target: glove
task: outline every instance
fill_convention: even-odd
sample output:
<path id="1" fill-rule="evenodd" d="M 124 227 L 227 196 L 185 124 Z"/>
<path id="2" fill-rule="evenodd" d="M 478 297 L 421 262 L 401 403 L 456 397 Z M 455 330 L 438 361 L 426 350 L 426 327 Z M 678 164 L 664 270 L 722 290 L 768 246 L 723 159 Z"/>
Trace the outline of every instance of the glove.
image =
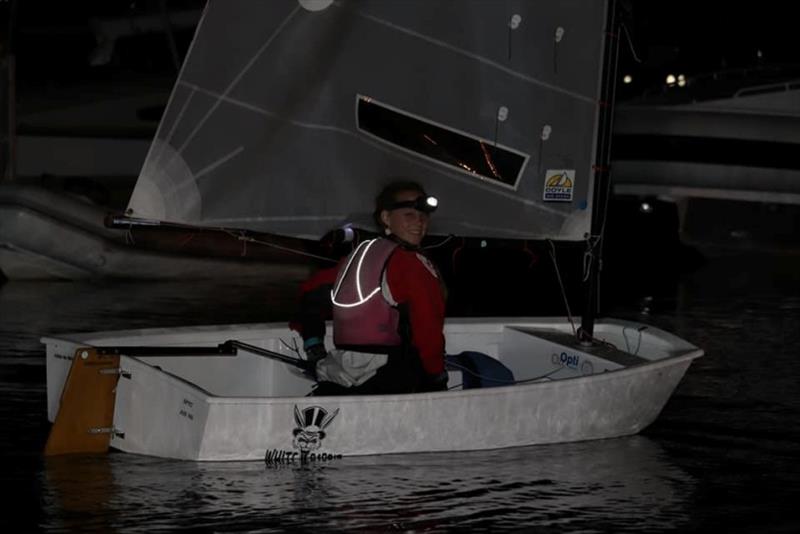
<path id="1" fill-rule="evenodd" d="M 323 341 L 319 338 L 311 338 L 304 341 L 304 349 L 306 356 L 306 367 L 305 371 L 312 379 L 317 380 L 316 367 L 318 362 L 327 356 L 328 354 Z"/>
<path id="2" fill-rule="evenodd" d="M 447 370 L 440 373 L 433 375 L 425 373 L 420 391 L 424 392 L 445 391 L 447 390 L 448 376 Z"/>
<path id="3" fill-rule="evenodd" d="M 305 353 L 308 361 L 314 365 L 320 360 L 326 357 L 328 353 L 323 343 L 318 343 L 320 344 L 315 344 L 305 349 Z"/>

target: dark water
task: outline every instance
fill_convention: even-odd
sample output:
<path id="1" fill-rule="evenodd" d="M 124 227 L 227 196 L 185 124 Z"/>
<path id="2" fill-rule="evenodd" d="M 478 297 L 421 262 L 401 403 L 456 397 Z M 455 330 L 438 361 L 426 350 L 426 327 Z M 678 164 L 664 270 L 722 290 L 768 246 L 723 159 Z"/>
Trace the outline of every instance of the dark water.
<path id="1" fill-rule="evenodd" d="M 0 525 L 4 531 L 139 532 L 174 530 L 257 532 L 308 531 L 409 532 L 468 531 L 605 532 L 800 532 L 800 387 L 800 306 L 799 257 L 751 255 L 722 256 L 675 282 L 657 284 L 649 299 L 638 282 L 635 293 L 611 306 L 614 316 L 640 320 L 666 329 L 706 349 L 706 356 L 694 363 L 658 420 L 641 435 L 621 439 L 486 452 L 352 458 L 325 465 L 269 467 L 259 462 L 203 463 L 178 462 L 123 454 L 64 457 L 45 461 L 41 455 L 49 427 L 46 418 L 45 363 L 38 337 L 44 333 L 155 326 L 284 320 L 295 290 L 281 285 L 184 283 L 10 283 L 0 286 L 0 402 L 3 502 Z"/>

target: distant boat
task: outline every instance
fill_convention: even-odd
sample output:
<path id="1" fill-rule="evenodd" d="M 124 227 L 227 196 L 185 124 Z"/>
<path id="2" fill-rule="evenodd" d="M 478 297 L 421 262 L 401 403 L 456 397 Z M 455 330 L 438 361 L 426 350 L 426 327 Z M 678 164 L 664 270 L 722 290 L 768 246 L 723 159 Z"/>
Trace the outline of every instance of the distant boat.
<path id="1" fill-rule="evenodd" d="M 105 222 L 113 216 L 111 210 L 101 207 L 78 195 L 36 186 L 5 185 L 0 188 L 0 271 L 11 280 L 125 278 L 149 280 L 259 277 L 268 280 L 298 280 L 308 276 L 324 250 L 319 244 L 294 239 L 243 232 L 234 233 L 216 228 L 188 228 L 175 225 L 144 225 L 123 229 L 110 229 Z"/>
<path id="2" fill-rule="evenodd" d="M 47 336 L 48 414 L 53 423 L 47 454 L 116 449 L 149 455 L 195 460 L 332 461 L 344 455 L 473 450 L 605 438 L 637 433 L 656 418 L 700 349 L 670 334 L 637 322 L 595 319 L 598 269 L 605 227 L 611 118 L 616 59 L 615 2 L 434 2 L 430 1 L 334 3 L 328 1 L 236 2 L 210 1 L 126 211 L 129 223 L 239 228 L 313 242 L 334 227 L 368 231 L 374 197 L 389 175 L 414 176 L 442 200 L 430 233 L 485 239 L 548 239 L 581 243 L 586 247 L 585 304 L 579 329 L 571 318 L 507 318 L 450 320 L 445 331 L 449 353 L 477 349 L 514 372 L 491 388 L 468 387 L 472 369 L 452 371 L 452 391 L 378 396 L 310 397 L 312 381 L 304 374 L 293 334 L 283 325 L 232 325 Z"/>
<path id="3" fill-rule="evenodd" d="M 614 128 L 615 135 L 613 160 L 616 194 L 681 198 L 703 198 L 796 205 L 800 204 L 800 165 L 796 156 L 800 141 L 800 74 L 797 69 L 771 70 L 753 68 L 708 74 L 689 79 L 686 87 L 665 88 L 664 93 L 652 93 L 617 105 Z"/>

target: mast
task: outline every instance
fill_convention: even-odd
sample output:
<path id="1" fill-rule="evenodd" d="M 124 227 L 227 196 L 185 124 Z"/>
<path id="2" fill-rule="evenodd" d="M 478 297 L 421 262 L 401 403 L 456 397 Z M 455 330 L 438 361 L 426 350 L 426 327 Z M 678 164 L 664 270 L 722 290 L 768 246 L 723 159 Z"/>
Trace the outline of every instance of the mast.
<path id="1" fill-rule="evenodd" d="M 579 337 L 582 342 L 590 343 L 593 335 L 594 322 L 599 300 L 599 277 L 602 265 L 602 255 L 604 231 L 611 186 L 610 173 L 610 153 L 611 145 L 618 56 L 619 30 L 617 20 L 617 8 L 615 0 L 608 0 L 608 5 L 603 56 L 603 69 L 599 103 L 598 137 L 594 173 L 593 205 L 590 235 L 586 241 L 587 247 L 586 253 L 588 260 L 587 270 L 584 274 L 584 296 L 585 300 L 579 333 Z"/>

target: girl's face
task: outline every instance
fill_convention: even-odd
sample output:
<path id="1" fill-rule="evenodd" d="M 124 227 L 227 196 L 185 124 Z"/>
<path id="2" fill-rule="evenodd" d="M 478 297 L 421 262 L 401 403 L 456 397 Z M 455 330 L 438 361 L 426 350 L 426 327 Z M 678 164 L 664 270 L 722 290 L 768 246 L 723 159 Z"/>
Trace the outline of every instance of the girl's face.
<path id="1" fill-rule="evenodd" d="M 419 246 L 427 232 L 429 219 L 429 214 L 422 212 L 410 207 L 404 207 L 391 210 L 383 210 L 381 213 L 381 220 L 391 233 L 395 235 L 402 240 L 414 246 Z M 402 191 L 396 194 L 395 198 L 395 202 L 413 201 L 422 195 L 417 191 L 410 191 Z"/>

